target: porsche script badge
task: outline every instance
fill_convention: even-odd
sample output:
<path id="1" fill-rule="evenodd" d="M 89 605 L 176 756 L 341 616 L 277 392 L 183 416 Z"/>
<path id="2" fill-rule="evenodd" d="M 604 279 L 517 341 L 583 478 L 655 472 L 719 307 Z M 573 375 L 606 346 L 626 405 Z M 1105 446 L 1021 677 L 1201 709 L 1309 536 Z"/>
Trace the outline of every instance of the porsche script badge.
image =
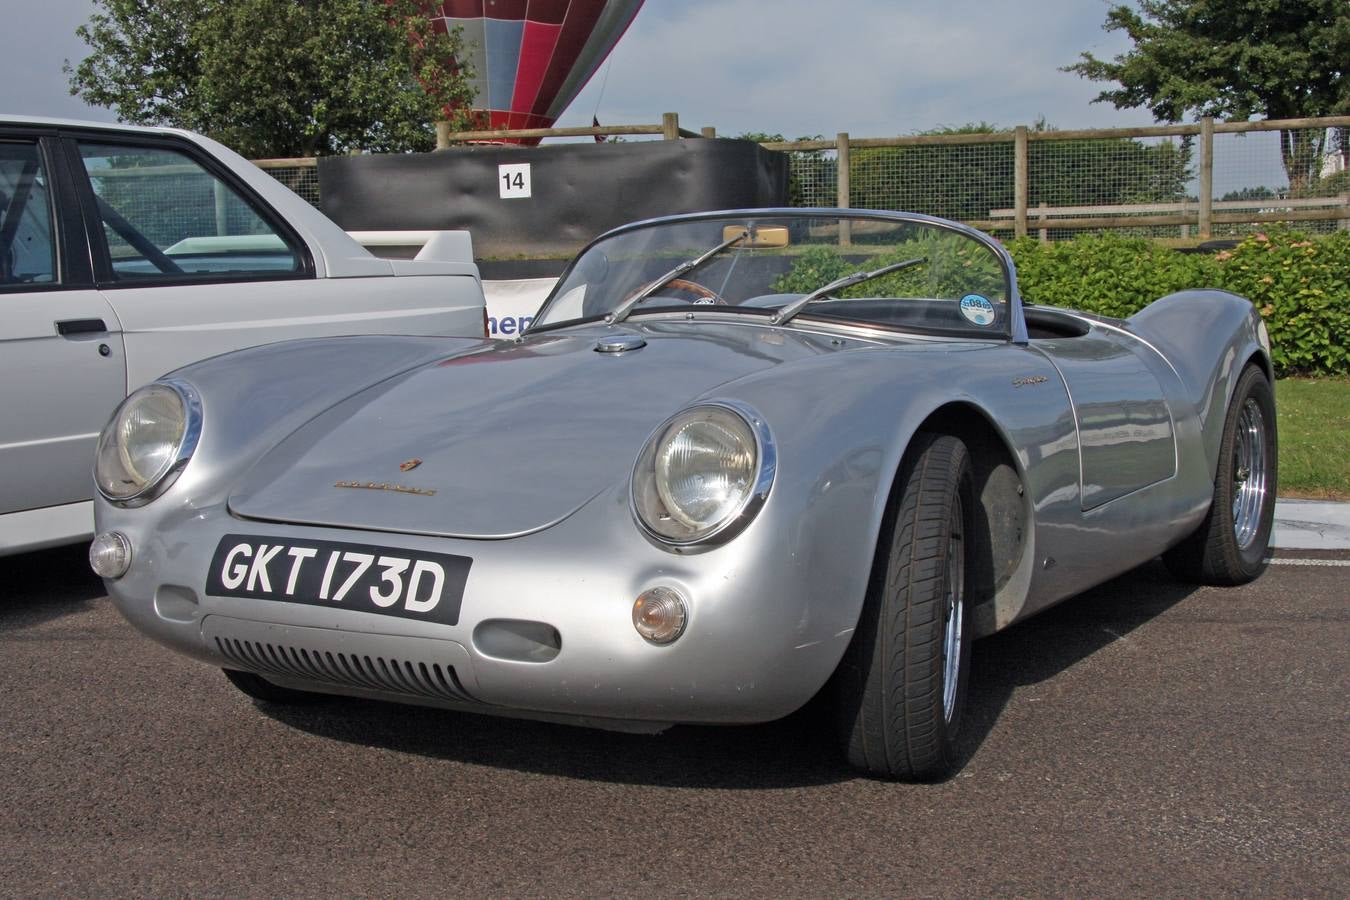
<path id="1" fill-rule="evenodd" d="M 338 488 L 361 489 L 378 490 L 425 496 L 432 496 L 436 495 L 436 490 L 419 488 L 398 484 L 393 484 L 386 482 L 379 482 L 337 481 L 334 486 Z"/>
<path id="2" fill-rule="evenodd" d="M 400 471 L 406 472 L 416 468 L 421 465 L 422 460 L 418 458 L 413 458 L 403 462 L 399 466 Z"/>

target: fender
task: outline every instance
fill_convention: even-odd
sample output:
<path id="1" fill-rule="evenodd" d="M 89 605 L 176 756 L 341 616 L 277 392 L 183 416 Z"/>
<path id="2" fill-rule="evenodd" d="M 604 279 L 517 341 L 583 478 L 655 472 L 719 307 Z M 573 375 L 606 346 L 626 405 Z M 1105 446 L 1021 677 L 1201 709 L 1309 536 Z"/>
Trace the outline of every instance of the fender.
<path id="1" fill-rule="evenodd" d="M 785 562 L 806 577 L 832 586 L 833 602 L 824 608 L 829 619 L 812 624 L 821 637 L 853 629 L 860 615 L 892 486 L 913 436 L 938 410 L 958 404 L 985 419 L 1013 456 L 1017 481 L 1025 486 L 1024 539 L 1014 570 L 1001 583 L 992 615 L 979 629 L 987 634 L 1016 620 L 1026 604 L 1035 536 L 1033 508 L 1068 491 L 1076 503 L 1078 471 L 1072 412 L 1062 387 L 1038 393 L 1014 387 L 1016 377 L 1059 381 L 1053 367 L 1038 354 L 1013 343 L 918 343 L 823 356 L 725 384 L 703 399 L 735 399 L 760 411 L 778 441 L 778 476 L 769 501 L 776 521 L 798 523 L 783 537 Z M 1037 467 L 1030 470 L 1028 452 L 1038 453 Z M 794 422 L 790 430 L 774 426 L 784 421 Z M 840 385 L 848 385 L 849 397 L 840 395 Z"/>
<path id="2" fill-rule="evenodd" d="M 1223 424 L 1236 382 L 1249 361 L 1257 360 L 1269 379 L 1273 376 L 1267 333 L 1259 314 L 1249 300 L 1223 290 L 1186 290 L 1159 299 L 1120 324 L 1122 328 L 1141 337 L 1158 349 L 1177 372 L 1188 392 L 1192 410 L 1200 419 L 1209 474 L 1212 480 L 1217 470 Z"/>
<path id="3" fill-rule="evenodd" d="M 268 450 L 298 426 L 359 390 L 438 359 L 493 346 L 485 339 L 408 336 L 355 336 L 286 341 L 224 354 L 180 368 L 163 377 L 190 383 L 201 398 L 205 422 L 195 457 L 197 465 L 190 466 L 158 502 L 167 506 L 191 496 L 193 509 L 222 502 L 230 487 Z"/>

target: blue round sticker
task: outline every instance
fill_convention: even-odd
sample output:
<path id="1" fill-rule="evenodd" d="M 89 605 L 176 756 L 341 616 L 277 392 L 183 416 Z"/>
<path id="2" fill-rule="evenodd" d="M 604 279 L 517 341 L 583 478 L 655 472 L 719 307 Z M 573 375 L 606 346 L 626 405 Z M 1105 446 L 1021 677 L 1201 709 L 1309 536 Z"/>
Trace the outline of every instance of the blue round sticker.
<path id="1" fill-rule="evenodd" d="M 960 312 L 965 319 L 978 326 L 989 326 L 995 321 L 995 310 L 991 303 L 981 295 L 969 294 L 960 299 Z"/>

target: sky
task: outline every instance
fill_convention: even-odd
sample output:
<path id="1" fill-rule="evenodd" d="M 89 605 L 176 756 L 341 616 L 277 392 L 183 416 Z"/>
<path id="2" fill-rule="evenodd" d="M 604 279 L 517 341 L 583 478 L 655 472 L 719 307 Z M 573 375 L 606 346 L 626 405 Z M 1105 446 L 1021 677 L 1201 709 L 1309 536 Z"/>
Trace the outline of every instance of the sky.
<path id="1" fill-rule="evenodd" d="M 1039 0 L 1034 4 L 986 0 L 647 0 L 632 27 L 613 51 L 607 79 L 600 71 L 564 116 L 568 124 L 588 123 L 598 101 L 601 120 L 657 122 L 662 111 L 678 112 L 685 127 L 715 126 L 721 135 L 758 130 L 793 137 L 846 131 L 855 136 L 885 136 L 981 121 L 1006 126 L 1032 123 L 1040 116 L 1061 129 L 1152 123 L 1146 110 L 1117 111 L 1110 105 L 1090 102 L 1102 88 L 1057 68 L 1075 61 L 1082 50 L 1109 57 L 1128 49 L 1128 40 L 1102 30 L 1108 5 L 1104 0 Z"/>
<path id="2" fill-rule="evenodd" d="M 606 124 L 659 122 L 662 112 L 677 111 L 685 128 L 716 127 L 720 135 L 759 131 L 794 136 L 847 132 L 859 136 L 885 136 L 980 120 L 1004 126 L 1029 124 L 1041 116 L 1060 128 L 1150 124 L 1149 113 L 1089 103 L 1101 87 L 1056 69 L 1075 60 L 1081 49 L 1108 56 L 1127 49 L 1123 37 L 1102 31 L 1108 4 L 1103 0 L 1039 0 L 1034 6 L 998 0 L 648 0 L 609 60 L 567 111 L 559 125 L 589 124 L 594 113 Z M 24 16 L 8 16 L 0 40 L 0 112 L 115 121 L 112 111 L 91 107 L 69 94 L 63 61 L 78 62 L 88 49 L 74 32 L 95 10 L 91 0 L 6 1 L 24 6 Z"/>
<path id="3" fill-rule="evenodd" d="M 1008 128 L 1042 119 L 1061 129 L 1153 125 L 1146 109 L 1121 110 L 1092 100 L 1104 86 L 1058 70 L 1086 50 L 1106 59 L 1128 50 L 1127 38 L 1103 31 L 1109 0 L 1039 0 L 1034 5 L 1001 0 L 648 0 L 610 58 L 559 120 L 558 125 L 589 125 L 593 114 L 604 124 L 659 123 L 663 112 L 678 112 L 682 126 L 694 130 L 711 125 L 723 136 L 747 132 L 780 133 L 789 138 L 849 132 L 853 137 L 882 137 L 980 121 Z M 8 16 L 0 38 L 0 112 L 116 121 L 111 110 L 90 107 L 69 94 L 63 61 L 77 62 L 88 50 L 74 31 L 95 10 L 91 0 L 4 1 L 24 5 L 24 16 Z M 1283 180 L 1277 171 L 1243 177 L 1241 182 Z"/>

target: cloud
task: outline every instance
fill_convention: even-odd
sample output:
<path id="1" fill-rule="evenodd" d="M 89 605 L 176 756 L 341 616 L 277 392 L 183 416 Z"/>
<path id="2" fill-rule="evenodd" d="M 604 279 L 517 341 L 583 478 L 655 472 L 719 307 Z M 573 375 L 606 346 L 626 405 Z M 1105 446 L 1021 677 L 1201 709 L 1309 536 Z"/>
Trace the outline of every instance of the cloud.
<path id="1" fill-rule="evenodd" d="M 658 122 L 663 111 L 677 111 L 685 127 L 715 126 L 721 134 L 755 131 L 781 132 L 789 136 L 846 131 L 859 136 L 885 136 L 980 120 L 1009 126 L 1031 122 L 1043 114 L 1055 126 L 1067 128 L 1150 123 L 1148 113 L 1089 103 L 1101 87 L 1057 70 L 1086 48 L 1107 57 L 1125 49 L 1124 38 L 1102 32 L 1107 0 L 1043 0 L 1035 5 L 987 0 L 649 0 L 613 53 L 602 97 L 603 68 L 565 114 L 560 124 L 588 124 L 598 102 L 602 122 Z M 87 49 L 74 32 L 95 10 L 90 0 L 54 0 L 25 4 L 24 15 L 10 17 L 0 37 L 0 112 L 113 120 L 112 112 L 90 107 L 68 94 L 62 61 L 81 59 Z"/>
<path id="2" fill-rule="evenodd" d="M 1029 123 L 1042 114 L 1061 128 L 1148 123 L 1148 113 L 1089 105 L 1100 87 L 1058 70 L 1085 49 L 1110 56 L 1125 49 L 1119 37 L 1101 31 L 1107 5 L 1076 0 L 1046 0 L 1033 6 L 988 0 L 841 0 L 832 4 L 815 0 L 699 0 L 677 4 L 648 3 L 614 52 L 602 99 L 597 76 L 564 118 L 588 122 L 598 98 L 604 121 L 653 122 L 664 111 L 679 111 L 686 128 L 712 124 L 723 134 L 752 130 L 800 134 L 846 130 L 857 135 L 887 135 L 983 120 L 1005 125 Z"/>
<path id="3" fill-rule="evenodd" d="M 86 55 L 88 48 L 76 34 L 75 29 L 88 20 L 94 9 L 91 0 L 49 0 L 45 2 L 28 2 L 16 0 L 15 5 L 22 3 L 22 14 L 5 15 L 5 28 L 0 31 L 0 113 L 34 116 L 47 116 L 114 121 L 112 111 L 89 106 L 69 93 L 67 78 L 62 71 L 62 64 L 68 59 L 74 64 Z"/>

